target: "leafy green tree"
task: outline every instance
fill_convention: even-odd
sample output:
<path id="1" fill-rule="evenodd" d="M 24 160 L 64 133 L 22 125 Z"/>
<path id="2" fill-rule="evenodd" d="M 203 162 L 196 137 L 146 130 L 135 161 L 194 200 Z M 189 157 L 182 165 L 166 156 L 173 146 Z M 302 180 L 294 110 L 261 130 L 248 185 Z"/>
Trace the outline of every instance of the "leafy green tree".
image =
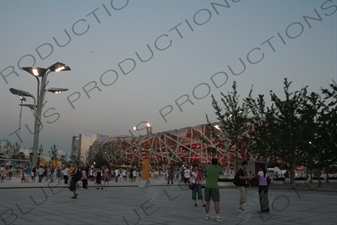
<path id="1" fill-rule="evenodd" d="M 285 100 L 280 99 L 273 91 L 270 91 L 270 95 L 272 103 L 271 107 L 265 107 L 264 97 L 260 95 L 257 100 L 252 99 L 250 91 L 249 97 L 244 100 L 250 108 L 254 118 L 252 121 L 254 129 L 251 133 L 253 137 L 254 147 L 260 147 L 262 155 L 263 154 L 272 161 L 281 161 L 285 164 L 289 165 L 290 169 L 291 182 L 294 186 L 295 172 L 295 167 L 302 162 L 303 148 L 303 134 L 305 131 L 305 127 L 301 121 L 299 113 L 306 99 L 307 87 L 302 88 L 300 91 L 292 92 L 290 90 L 291 83 L 285 77 L 284 84 L 284 88 Z"/>
<path id="2" fill-rule="evenodd" d="M 322 88 L 322 92 L 325 96 L 324 100 L 327 101 L 325 105 L 324 110 L 321 111 L 320 116 L 322 119 L 322 127 L 320 135 L 322 139 L 321 145 L 322 153 L 322 160 L 325 167 L 327 174 L 330 168 L 337 165 L 337 85 L 334 81 L 330 86 L 330 88 Z M 328 173 L 327 178 L 328 180 Z"/>
<path id="3" fill-rule="evenodd" d="M 51 150 L 49 151 L 49 155 L 51 158 L 51 160 L 58 160 L 58 152 L 59 150 L 55 144 L 51 147 Z"/>
<path id="4" fill-rule="evenodd" d="M 240 103 L 236 82 L 234 80 L 232 87 L 232 91 L 227 93 L 227 95 L 221 92 L 221 105 L 212 94 L 212 105 L 215 110 L 215 114 L 219 123 L 218 129 L 220 129 L 222 134 L 226 135 L 226 138 L 219 138 L 219 136 L 214 135 L 218 142 L 225 146 L 226 145 L 225 141 L 229 145 L 228 152 L 233 146 L 235 149 L 235 170 L 237 171 L 239 167 L 239 161 L 241 158 L 242 152 L 240 152 L 239 141 L 245 139 L 248 135 L 248 133 L 251 128 L 250 120 L 248 117 L 249 112 L 249 108 L 245 102 Z M 211 124 L 206 114 L 207 120 L 211 127 Z M 211 130 L 213 133 L 213 126 Z"/>
<path id="5" fill-rule="evenodd" d="M 304 131 L 302 137 L 302 147 L 303 151 L 302 160 L 302 164 L 307 166 L 308 173 L 311 174 L 310 179 L 311 183 L 312 181 L 313 170 L 318 169 L 320 172 L 321 164 L 320 166 L 321 158 L 321 143 L 322 139 L 319 133 L 322 127 L 322 118 L 320 117 L 320 113 L 324 107 L 324 103 L 321 99 L 320 95 L 316 93 L 312 92 L 311 94 L 306 96 L 306 101 L 304 101 L 302 106 L 299 112 L 301 125 Z"/>
<path id="6" fill-rule="evenodd" d="M 104 158 L 102 154 L 96 154 L 90 163 L 91 164 L 95 165 L 95 167 L 109 166 L 110 164 L 108 160 L 105 157 Z"/>

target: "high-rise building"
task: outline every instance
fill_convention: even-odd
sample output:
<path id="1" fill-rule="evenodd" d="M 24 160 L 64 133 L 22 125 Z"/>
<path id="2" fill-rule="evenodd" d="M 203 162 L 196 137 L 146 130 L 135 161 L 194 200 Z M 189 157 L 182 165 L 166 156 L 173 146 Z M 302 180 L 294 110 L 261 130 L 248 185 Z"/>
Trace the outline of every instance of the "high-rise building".
<path id="1" fill-rule="evenodd" d="M 89 157 L 89 153 L 92 145 L 98 138 L 101 139 L 102 139 L 108 136 L 109 135 L 91 134 L 80 134 L 77 136 L 73 136 L 72 139 L 72 150 L 71 148 L 72 154 L 73 154 L 77 155 L 82 162 L 85 163 L 87 158 Z"/>

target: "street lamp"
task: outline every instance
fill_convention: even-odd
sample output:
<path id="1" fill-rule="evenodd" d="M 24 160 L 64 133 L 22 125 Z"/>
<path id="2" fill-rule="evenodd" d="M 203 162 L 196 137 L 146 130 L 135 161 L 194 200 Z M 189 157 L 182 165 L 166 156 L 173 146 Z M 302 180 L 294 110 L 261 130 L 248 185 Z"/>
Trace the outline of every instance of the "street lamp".
<path id="1" fill-rule="evenodd" d="M 141 122 L 137 125 L 133 127 L 133 130 L 138 131 L 142 130 L 146 128 L 147 134 L 152 134 L 152 127 L 150 123 L 146 121 L 143 121 Z M 139 129 L 138 130 L 138 126 L 142 123 L 145 123 L 146 127 Z"/>
<path id="2" fill-rule="evenodd" d="M 152 134 L 152 125 L 151 127 L 150 123 L 146 123 L 146 126 L 147 134 Z"/>
<path id="3" fill-rule="evenodd" d="M 24 97 L 29 97 L 33 98 L 34 104 L 34 109 L 35 111 L 36 100 L 35 96 L 28 92 L 21 90 L 13 88 L 11 88 L 9 89 L 12 94 L 17 95 L 20 97 L 21 103 L 20 105 L 19 103 L 20 109 L 21 107 L 20 111 L 19 126 L 18 135 L 18 139 L 20 139 L 21 122 L 22 108 L 22 106 L 24 106 L 27 104 L 22 104 L 23 101 L 26 101 L 26 98 Z"/>
<path id="4" fill-rule="evenodd" d="M 20 140 L 21 142 L 20 134 L 21 128 L 22 112 L 22 106 L 20 108 L 19 120 L 18 131 L 18 137 L 17 144 L 19 148 L 20 146 Z M 22 105 L 22 103 L 26 101 L 26 98 L 23 96 L 19 96 L 21 104 L 20 105 Z"/>
<path id="5" fill-rule="evenodd" d="M 35 77 L 37 81 L 37 93 L 36 104 L 34 103 L 35 108 L 34 113 L 35 118 L 34 129 L 33 155 L 32 163 L 33 167 L 37 165 L 36 158 L 37 160 L 37 152 L 39 141 L 39 136 L 41 121 L 41 115 L 44 103 L 44 100 L 46 92 L 48 91 L 56 94 L 65 91 L 69 89 L 61 88 L 56 88 L 46 89 L 47 83 L 48 85 L 47 80 L 49 73 L 53 72 L 68 71 L 71 69 L 63 63 L 58 62 L 54 64 L 47 68 L 33 67 L 23 67 L 22 69 L 26 71 Z M 39 78 L 41 78 L 41 82 L 40 80 Z"/>

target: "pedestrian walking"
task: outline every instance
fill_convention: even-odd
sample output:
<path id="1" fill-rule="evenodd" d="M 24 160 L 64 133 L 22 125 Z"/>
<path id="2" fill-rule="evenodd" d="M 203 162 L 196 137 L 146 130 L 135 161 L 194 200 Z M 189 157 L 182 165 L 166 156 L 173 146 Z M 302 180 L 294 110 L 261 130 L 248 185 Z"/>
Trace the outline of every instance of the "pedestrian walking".
<path id="1" fill-rule="evenodd" d="M 97 168 L 96 175 L 96 180 L 97 188 L 98 190 L 100 185 L 101 189 L 103 189 L 103 187 L 101 183 L 102 174 L 102 170 L 101 172 L 100 168 Z"/>
<path id="2" fill-rule="evenodd" d="M 0 176 L 0 181 L 3 182 L 4 182 L 5 178 L 5 172 L 2 170 L 1 169 Z"/>
<path id="3" fill-rule="evenodd" d="M 290 183 L 290 176 L 288 171 L 287 171 L 284 173 L 285 183 Z"/>
<path id="4" fill-rule="evenodd" d="M 194 206 L 197 207 L 196 197 L 196 193 L 198 193 L 198 199 L 201 200 L 203 208 L 204 206 L 205 208 L 204 198 L 203 200 L 203 195 L 201 187 L 201 182 L 203 178 L 203 175 L 201 171 L 199 171 L 199 167 L 198 165 L 194 165 L 193 167 L 193 171 L 191 172 L 190 183 L 194 184 L 194 186 L 192 192 L 192 198 L 194 201 Z"/>
<path id="5" fill-rule="evenodd" d="M 190 175 L 191 171 L 190 170 L 188 167 L 186 167 L 183 174 L 184 174 L 184 178 L 185 188 L 187 186 L 187 182 L 189 185 L 190 181 L 189 183 Z"/>
<path id="6" fill-rule="evenodd" d="M 127 181 L 127 172 L 125 168 L 123 168 L 121 172 L 122 178 L 123 176 L 123 181 Z"/>
<path id="7" fill-rule="evenodd" d="M 88 182 L 87 171 L 83 168 L 81 168 L 82 176 L 82 186 L 84 189 L 88 189 Z"/>
<path id="8" fill-rule="evenodd" d="M 28 165 L 25 172 L 26 172 L 26 178 L 28 182 L 29 182 L 31 178 L 32 170 L 30 166 L 31 165 Z"/>
<path id="9" fill-rule="evenodd" d="M 79 168 L 78 168 L 76 163 L 73 163 L 72 166 L 72 172 L 68 174 L 71 176 L 71 177 L 69 189 L 74 194 L 72 198 L 71 196 L 72 199 L 76 199 L 78 195 L 76 192 L 76 186 L 78 181 L 82 178 L 82 174 Z"/>
<path id="10" fill-rule="evenodd" d="M 173 184 L 174 172 L 173 168 L 171 166 L 168 170 L 168 175 L 167 182 L 168 186 L 171 181 L 171 184 Z"/>
<path id="11" fill-rule="evenodd" d="M 109 185 L 109 174 L 108 176 L 109 169 L 107 167 L 103 167 L 103 171 L 102 169 L 103 175 L 103 179 L 104 181 L 103 186 L 107 185 L 105 184 Z"/>
<path id="12" fill-rule="evenodd" d="M 115 182 L 118 182 L 118 179 L 120 175 L 120 170 L 117 168 L 116 168 L 114 173 L 115 177 Z"/>
<path id="13" fill-rule="evenodd" d="M 234 179 L 238 179 L 238 181 L 237 185 L 240 192 L 239 209 L 238 208 L 239 213 L 245 213 L 245 211 L 243 208 L 243 204 L 246 203 L 247 199 L 247 194 L 248 180 L 252 180 L 251 179 L 250 175 L 249 177 L 246 170 L 248 165 L 248 161 L 244 161 L 241 163 L 241 167 L 238 171 Z"/>
<path id="14" fill-rule="evenodd" d="M 216 216 L 214 219 L 216 222 L 220 222 L 224 220 L 220 216 L 220 203 L 219 205 L 220 199 L 220 195 L 218 185 L 218 177 L 223 174 L 223 172 L 222 168 L 218 167 L 218 161 L 216 158 L 212 158 L 212 162 L 211 160 L 212 165 L 207 166 L 204 172 L 205 172 L 206 176 L 206 181 L 205 190 L 204 192 L 206 204 L 205 205 L 205 209 L 206 215 L 205 219 L 208 220 L 210 219 L 209 211 L 210 207 L 210 202 L 211 198 L 214 203 L 215 210 Z"/>
<path id="15" fill-rule="evenodd" d="M 40 167 L 38 170 L 38 174 L 39 178 L 38 182 L 42 182 L 42 180 L 44 172 L 44 169 L 41 164 Z"/>
<path id="16" fill-rule="evenodd" d="M 37 173 L 37 171 L 36 167 L 33 167 L 31 174 L 31 178 L 32 182 L 35 182 L 35 178 Z"/>
<path id="17" fill-rule="evenodd" d="M 259 193 L 260 209 L 259 213 L 266 214 L 270 212 L 269 208 L 268 189 L 268 180 L 267 182 L 268 176 L 267 171 L 264 165 L 261 164 L 259 167 L 259 171 L 257 175 L 259 180 L 259 187 L 258 191 Z"/>
<path id="18" fill-rule="evenodd" d="M 63 174 L 64 184 L 68 184 L 69 174 L 69 170 L 70 166 L 69 165 L 65 167 L 62 172 Z"/>

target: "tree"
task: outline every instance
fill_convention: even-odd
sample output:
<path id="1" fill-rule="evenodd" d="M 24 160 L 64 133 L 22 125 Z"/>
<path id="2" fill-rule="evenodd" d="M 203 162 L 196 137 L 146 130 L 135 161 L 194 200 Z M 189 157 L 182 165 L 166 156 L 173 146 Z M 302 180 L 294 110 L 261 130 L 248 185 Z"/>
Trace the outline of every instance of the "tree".
<path id="1" fill-rule="evenodd" d="M 303 137 L 305 140 L 305 129 L 306 127 L 300 117 L 300 112 L 306 99 L 307 87 L 302 88 L 300 91 L 290 92 L 290 86 L 292 82 L 288 82 L 287 77 L 284 80 L 284 88 L 285 100 L 281 100 L 273 91 L 270 91 L 270 95 L 272 103 L 271 107 L 265 107 L 264 97 L 260 94 L 258 100 L 254 100 L 251 96 L 251 91 L 248 98 L 245 99 L 252 112 L 254 117 L 253 121 L 254 129 L 251 134 L 255 143 L 255 148 L 258 147 L 262 148 L 260 152 L 272 161 L 282 161 L 283 164 L 289 165 L 291 178 L 291 182 L 294 186 L 295 174 L 295 169 L 303 160 L 303 156 L 305 152 L 303 148 Z"/>
<path id="2" fill-rule="evenodd" d="M 320 117 L 320 113 L 324 107 L 324 103 L 321 98 L 317 93 L 312 92 L 311 94 L 306 96 L 306 101 L 303 102 L 303 105 L 299 111 L 300 119 L 304 131 L 302 139 L 302 149 L 304 149 L 302 157 L 302 164 L 306 166 L 311 175 L 309 180 L 312 182 L 313 169 L 318 169 L 318 174 L 320 174 L 321 162 L 321 145 L 320 143 L 322 139 L 320 134 L 319 134 L 323 124 L 322 118 Z M 319 187 L 320 185 L 320 175 L 319 177 Z"/>
<path id="3" fill-rule="evenodd" d="M 249 112 L 249 108 L 244 101 L 241 105 L 239 99 L 240 96 L 238 95 L 236 82 L 234 81 L 232 86 L 233 90 L 226 95 L 221 92 L 221 101 L 222 105 L 220 105 L 212 94 L 212 105 L 215 110 L 215 114 L 219 123 L 218 129 L 220 129 L 222 133 L 226 135 L 226 138 L 218 138 L 218 142 L 225 145 L 227 141 L 229 145 L 228 152 L 233 146 L 235 149 L 235 172 L 237 172 L 239 165 L 239 161 L 243 153 L 244 152 L 240 152 L 240 146 L 239 148 L 240 141 L 248 137 L 249 135 L 248 133 L 251 127 L 250 121 L 248 117 Z M 211 126 L 211 124 L 206 114 L 207 121 Z M 213 127 L 211 130 L 213 134 Z M 218 137 L 214 134 L 215 138 Z"/>
<path id="4" fill-rule="evenodd" d="M 336 114 L 337 110 L 337 88 L 336 83 L 330 85 L 330 89 L 322 88 L 321 90 L 325 97 L 323 100 L 319 94 L 312 92 L 307 94 L 307 86 L 296 92 L 290 92 L 290 87 L 291 83 L 285 77 L 284 86 L 285 100 L 281 100 L 273 91 L 269 91 L 272 103 L 271 107 L 265 107 L 264 95 L 259 95 L 256 100 L 252 98 L 252 89 L 248 96 L 245 100 L 253 115 L 252 123 L 254 128 L 250 134 L 252 138 L 252 149 L 270 159 L 270 161 L 279 162 L 289 166 L 291 177 L 291 183 L 294 185 L 295 166 L 304 165 L 311 171 L 317 169 L 320 187 L 320 170 L 325 167 L 327 172 L 337 161 L 337 156 L 336 152 L 337 146 L 337 118 Z"/>
<path id="5" fill-rule="evenodd" d="M 322 118 L 322 127 L 321 131 L 322 142 L 321 142 L 323 161 L 326 169 L 327 175 L 327 182 L 329 177 L 328 175 L 329 169 L 337 164 L 337 85 L 334 81 L 333 84 L 330 84 L 330 89 L 326 88 L 322 88 L 321 90 L 325 97 L 324 99 L 326 102 L 324 109 L 321 111 L 320 115 Z"/>
<path id="6" fill-rule="evenodd" d="M 49 151 L 49 155 L 51 158 L 51 160 L 56 160 L 60 159 L 58 157 L 58 150 L 59 150 L 55 144 L 51 147 L 51 150 Z"/>

